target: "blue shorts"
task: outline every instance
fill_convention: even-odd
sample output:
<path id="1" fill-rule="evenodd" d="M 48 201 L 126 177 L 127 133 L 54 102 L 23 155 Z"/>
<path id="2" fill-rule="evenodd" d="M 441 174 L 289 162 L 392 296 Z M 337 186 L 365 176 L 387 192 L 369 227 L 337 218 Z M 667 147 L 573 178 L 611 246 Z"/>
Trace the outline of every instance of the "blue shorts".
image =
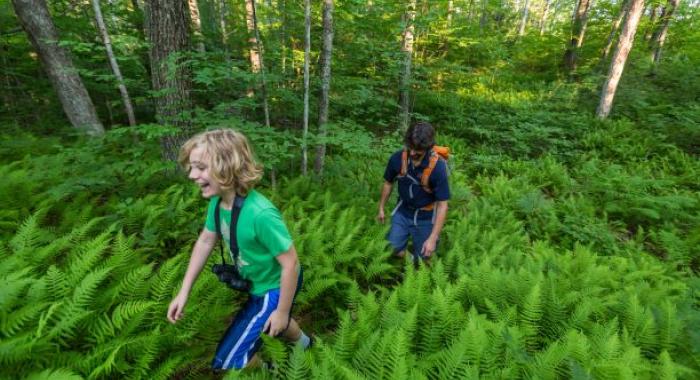
<path id="1" fill-rule="evenodd" d="M 405 250 L 408 243 L 409 235 L 412 239 L 413 243 L 413 256 L 415 260 L 424 258 L 421 252 L 423 244 L 427 240 L 431 233 L 433 228 L 433 223 L 432 219 L 416 219 L 405 216 L 402 212 L 397 210 L 392 216 L 391 221 L 391 227 L 386 237 L 393 249 L 397 252 Z"/>
<path id="2" fill-rule="evenodd" d="M 272 312 L 277 309 L 280 296 L 280 288 L 269 291 L 262 296 L 250 295 L 245 305 L 237 314 L 219 343 L 212 364 L 212 369 L 243 369 L 262 344 L 261 335 L 264 326 Z M 300 268 L 297 287 L 294 297 L 295 299 L 303 281 L 303 273 Z"/>

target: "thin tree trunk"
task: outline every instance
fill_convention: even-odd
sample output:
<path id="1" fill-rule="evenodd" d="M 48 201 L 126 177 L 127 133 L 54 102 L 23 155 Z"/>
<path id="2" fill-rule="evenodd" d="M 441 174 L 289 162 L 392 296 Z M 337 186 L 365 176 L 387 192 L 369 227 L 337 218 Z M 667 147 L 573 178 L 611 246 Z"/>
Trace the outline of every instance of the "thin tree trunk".
<path id="1" fill-rule="evenodd" d="M 196 51 L 203 52 L 205 51 L 205 47 L 203 39 L 201 22 L 199 9 L 197 0 L 188 0 L 188 4 L 192 25 L 191 23 L 194 34 Z"/>
<path id="2" fill-rule="evenodd" d="M 602 89 L 600 102 L 596 112 L 598 118 L 603 119 L 607 118 L 610 112 L 618 84 L 624 69 L 625 63 L 633 44 L 634 38 L 642 11 L 644 7 L 644 0 L 630 0 L 631 2 L 628 14 L 613 57 L 608 75 Z"/>
<path id="3" fill-rule="evenodd" d="M 280 31 L 280 36 L 282 48 L 281 61 L 281 68 L 283 79 L 284 77 L 286 81 L 286 72 L 287 50 L 286 23 L 287 23 L 286 0 L 281 0 L 277 3 L 279 7 L 281 2 L 281 18 L 282 16 Z M 284 79 L 281 83 L 285 83 Z"/>
<path id="4" fill-rule="evenodd" d="M 479 22 L 480 34 L 482 34 L 487 24 L 488 20 L 487 4 L 488 0 L 481 0 L 481 7 L 480 18 Z"/>
<path id="5" fill-rule="evenodd" d="M 305 0 L 305 34 L 304 57 L 304 99 L 303 122 L 302 151 L 302 174 L 307 176 L 308 168 L 308 130 L 309 108 L 309 76 L 310 54 L 310 35 L 311 13 L 311 9 L 310 0 Z"/>
<path id="6" fill-rule="evenodd" d="M 580 0 L 575 11 L 572 24 L 571 39 L 564 56 L 564 61 L 567 68 L 570 72 L 574 71 L 576 67 L 577 56 L 585 30 L 585 25 L 587 21 L 587 14 L 590 7 L 591 0 Z"/>
<path id="7" fill-rule="evenodd" d="M 540 29 L 540 36 L 544 35 L 544 34 L 546 30 L 546 24 L 549 11 L 551 2 L 551 0 L 545 0 L 542 14 L 539 25 Z"/>
<path id="8" fill-rule="evenodd" d="M 228 42 L 228 29 L 226 20 L 228 12 L 226 0 L 219 0 L 219 20 L 221 35 L 221 41 L 223 46 L 224 56 L 227 62 L 231 62 L 231 55 Z"/>
<path id="9" fill-rule="evenodd" d="M 403 59 L 403 65 L 400 84 L 400 127 L 402 131 L 406 130 L 409 124 L 410 112 L 410 92 L 412 57 L 414 49 L 414 41 L 415 25 L 414 25 L 416 9 L 416 0 L 410 0 L 404 17 L 405 23 L 402 45 Z"/>
<path id="10" fill-rule="evenodd" d="M 255 0 L 246 0 L 246 23 L 249 35 L 249 47 L 251 67 L 253 73 L 260 76 L 261 86 L 261 93 L 263 104 L 263 108 L 265 120 L 265 124 L 268 128 L 270 125 L 269 109 L 267 100 L 265 71 L 264 70 L 262 45 L 259 33 L 257 22 L 256 7 Z M 254 91 L 251 89 L 248 94 L 248 96 L 254 96 Z"/>
<path id="11" fill-rule="evenodd" d="M 525 4 L 524 4 L 522 12 L 522 16 L 518 33 L 518 36 L 522 36 L 525 34 L 526 26 L 528 18 L 529 10 L 529 0 L 525 0 Z"/>
<path id="12" fill-rule="evenodd" d="M 110 65 L 118 83 L 118 86 L 129 122 L 130 127 L 136 125 L 136 120 L 134 114 L 133 107 L 118 64 L 113 51 L 110 37 L 106 28 L 103 18 L 99 2 L 99 0 L 92 0 L 93 9 L 95 13 L 95 18 L 103 40 Z"/>
<path id="13" fill-rule="evenodd" d="M 331 77 L 331 63 L 333 43 L 333 16 L 334 4 L 333 0 L 324 0 L 323 17 L 323 45 L 321 55 L 321 91 L 319 105 L 318 134 L 321 139 L 325 138 L 326 134 L 326 124 L 328 121 L 329 97 Z M 314 168 L 317 175 L 322 175 L 324 164 L 326 148 L 325 141 L 316 146 L 316 154 Z"/>
<path id="14" fill-rule="evenodd" d="M 607 59 L 613 44 L 615 37 L 620 26 L 622 21 L 626 15 L 628 11 L 630 2 L 628 0 L 624 0 L 623 4 L 621 6 L 618 17 L 615 19 L 605 47 L 603 51 L 602 59 Z"/>
<path id="15" fill-rule="evenodd" d="M 662 13 L 660 23 L 652 37 L 651 44 L 652 52 L 650 57 L 653 64 L 657 65 L 661 58 L 661 53 L 663 45 L 664 45 L 670 23 L 673 15 L 679 4 L 680 0 L 668 0 L 668 2 Z"/>
<path id="16" fill-rule="evenodd" d="M 91 99 L 71 59 L 70 52 L 58 44 L 59 37 L 48 10 L 45 0 L 12 0 L 16 13 L 34 48 L 37 52 L 49 79 L 57 93 L 64 110 L 73 127 L 83 131 L 89 135 L 95 136 L 104 135 L 104 128 L 98 117 Z"/>
<path id="17" fill-rule="evenodd" d="M 452 24 L 452 20 L 454 11 L 454 7 L 453 0 L 449 0 L 448 2 L 447 21 L 447 27 L 450 28 L 451 28 Z"/>
<path id="18" fill-rule="evenodd" d="M 645 33 L 644 38 L 646 41 L 650 41 L 652 37 L 653 32 L 657 29 L 657 19 L 660 13 L 663 18 L 663 7 L 660 5 L 650 4 L 649 6 L 650 8 L 649 23 Z"/>
<path id="19" fill-rule="evenodd" d="M 155 98 L 156 118 L 159 123 L 178 127 L 179 131 L 176 135 L 161 137 L 161 146 L 164 159 L 171 161 L 176 161 L 180 145 L 187 139 L 191 132 L 191 121 L 188 113 L 191 108 L 189 70 L 182 64 L 182 59 L 179 55 L 189 50 L 189 31 L 190 19 L 186 2 L 182 0 L 151 0 L 147 2 L 149 10 L 148 26 L 150 47 L 149 52 L 152 71 L 151 77 L 153 90 L 160 94 Z"/>

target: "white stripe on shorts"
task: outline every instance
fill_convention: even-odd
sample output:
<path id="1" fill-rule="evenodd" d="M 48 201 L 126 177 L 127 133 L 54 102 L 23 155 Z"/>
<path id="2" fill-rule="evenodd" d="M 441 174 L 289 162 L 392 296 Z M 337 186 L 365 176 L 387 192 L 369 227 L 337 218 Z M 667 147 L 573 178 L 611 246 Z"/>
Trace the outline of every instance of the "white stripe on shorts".
<path id="1" fill-rule="evenodd" d="M 250 331 L 257 321 L 265 312 L 268 305 L 269 293 L 265 293 L 263 306 L 260 312 L 253 317 L 240 337 L 230 352 L 223 364 L 222 368 L 227 369 L 232 359 L 234 354 L 243 342 Z M 243 368 L 248 362 L 247 354 L 244 358 Z"/>

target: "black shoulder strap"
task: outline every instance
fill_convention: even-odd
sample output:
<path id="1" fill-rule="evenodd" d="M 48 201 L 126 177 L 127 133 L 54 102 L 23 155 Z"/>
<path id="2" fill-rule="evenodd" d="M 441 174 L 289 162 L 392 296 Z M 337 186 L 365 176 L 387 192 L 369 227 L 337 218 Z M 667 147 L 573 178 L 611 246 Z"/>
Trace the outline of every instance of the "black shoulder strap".
<path id="1" fill-rule="evenodd" d="M 233 256 L 234 266 L 239 254 L 239 249 L 237 241 L 237 225 L 241 210 L 245 201 L 245 197 L 236 195 L 233 204 L 231 217 L 229 247 Z M 221 198 L 218 199 L 215 210 L 215 220 L 216 232 L 219 238 L 222 238 L 220 223 L 220 210 Z M 220 239 L 220 248 L 222 263 L 225 263 L 222 243 Z"/>

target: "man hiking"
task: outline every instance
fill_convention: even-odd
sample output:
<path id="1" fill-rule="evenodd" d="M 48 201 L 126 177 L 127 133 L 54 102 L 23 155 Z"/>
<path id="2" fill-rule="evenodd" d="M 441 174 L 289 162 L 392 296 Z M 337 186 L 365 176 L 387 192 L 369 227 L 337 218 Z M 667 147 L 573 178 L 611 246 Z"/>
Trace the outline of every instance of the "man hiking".
<path id="1" fill-rule="evenodd" d="M 426 122 L 418 122 L 411 125 L 406 132 L 404 139 L 405 147 L 391 155 L 385 170 L 377 219 L 383 224 L 385 220 L 385 205 L 392 191 L 394 181 L 398 182 L 398 202 L 391 214 L 391 227 L 387 237 L 396 257 L 404 257 L 410 235 L 413 245 L 412 253 L 414 262 L 430 258 L 436 250 L 440 234 L 446 219 L 450 194 L 449 190 L 446 158 L 448 153 L 446 148 L 435 146 L 433 126 Z"/>

